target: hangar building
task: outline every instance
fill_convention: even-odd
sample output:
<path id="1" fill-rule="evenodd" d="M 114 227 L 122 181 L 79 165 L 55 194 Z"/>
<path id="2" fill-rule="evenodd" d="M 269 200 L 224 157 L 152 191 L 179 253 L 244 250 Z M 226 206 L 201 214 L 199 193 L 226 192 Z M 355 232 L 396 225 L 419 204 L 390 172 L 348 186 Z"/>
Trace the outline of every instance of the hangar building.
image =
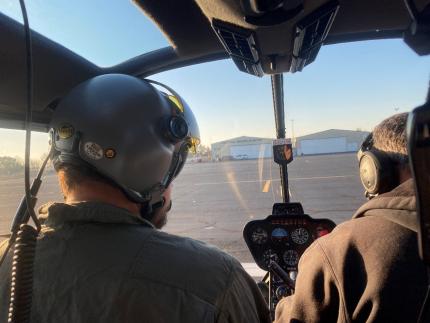
<path id="1" fill-rule="evenodd" d="M 324 131 L 299 137 L 296 138 L 295 145 L 297 155 L 305 155 L 324 154 L 350 152 L 357 152 L 359 149 L 363 141 L 370 132 L 347 130 L 331 129 Z"/>
<path id="2" fill-rule="evenodd" d="M 295 138 L 293 141 L 293 148 L 295 155 L 311 155 L 353 152 L 357 152 L 361 144 L 369 132 L 348 130 L 331 129 L 328 130 Z M 211 145 L 211 150 L 212 160 L 231 160 L 267 158 L 272 158 L 272 138 L 263 138 L 243 136 L 215 143 Z"/>
<path id="3" fill-rule="evenodd" d="M 269 138 L 262 138 L 242 136 L 235 138 L 215 143 L 211 145 L 211 152 L 213 161 L 214 160 L 248 159 L 269 158 L 273 157 L 272 156 L 272 143 L 273 139 Z"/>

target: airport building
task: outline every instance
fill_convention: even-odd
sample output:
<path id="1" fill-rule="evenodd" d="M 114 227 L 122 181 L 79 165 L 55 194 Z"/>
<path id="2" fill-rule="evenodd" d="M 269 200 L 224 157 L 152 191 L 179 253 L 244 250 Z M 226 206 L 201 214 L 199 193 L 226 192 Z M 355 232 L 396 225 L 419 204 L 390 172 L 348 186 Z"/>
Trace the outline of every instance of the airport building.
<path id="1" fill-rule="evenodd" d="M 295 138 L 293 141 L 293 148 L 295 155 L 308 155 L 327 154 L 351 152 L 357 152 L 364 139 L 369 133 L 362 131 L 332 129 L 328 130 Z M 237 160 L 266 158 L 272 158 L 273 153 L 272 148 L 273 138 L 263 138 L 243 136 L 215 143 L 211 145 L 211 150 L 212 160 Z"/>
<path id="2" fill-rule="evenodd" d="M 295 142 L 296 154 L 300 156 L 304 155 L 329 154 L 333 153 L 356 152 L 358 151 L 363 141 L 370 132 L 347 130 L 332 129 L 324 131 L 299 137 L 296 138 Z"/>
<path id="3" fill-rule="evenodd" d="M 211 145 L 211 152 L 213 160 L 236 160 L 247 159 L 270 158 L 272 157 L 272 143 L 273 139 L 269 138 L 261 138 L 243 136 L 215 143 Z"/>

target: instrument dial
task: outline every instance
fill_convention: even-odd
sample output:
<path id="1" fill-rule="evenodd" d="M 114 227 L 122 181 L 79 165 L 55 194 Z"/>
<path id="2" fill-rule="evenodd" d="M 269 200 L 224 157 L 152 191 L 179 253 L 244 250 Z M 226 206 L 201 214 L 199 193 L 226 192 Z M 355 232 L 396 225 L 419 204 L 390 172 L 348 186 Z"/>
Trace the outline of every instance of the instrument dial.
<path id="1" fill-rule="evenodd" d="M 299 256 L 297 252 L 294 250 L 286 250 L 283 255 L 283 259 L 286 265 L 291 266 L 296 266 L 299 260 Z"/>
<path id="2" fill-rule="evenodd" d="M 268 238 L 268 233 L 263 228 L 259 227 L 253 231 L 251 237 L 252 242 L 253 242 L 260 245 L 266 243 L 266 242 Z"/>
<path id="3" fill-rule="evenodd" d="M 279 258 L 275 251 L 271 249 L 269 249 L 265 251 L 262 256 L 263 256 L 263 260 L 267 267 L 268 266 L 269 266 L 271 260 L 275 261 L 277 263 L 279 262 Z"/>
<path id="4" fill-rule="evenodd" d="M 303 244 L 307 242 L 309 238 L 309 232 L 304 228 L 298 228 L 293 231 L 291 235 L 293 242 L 297 244 Z"/>

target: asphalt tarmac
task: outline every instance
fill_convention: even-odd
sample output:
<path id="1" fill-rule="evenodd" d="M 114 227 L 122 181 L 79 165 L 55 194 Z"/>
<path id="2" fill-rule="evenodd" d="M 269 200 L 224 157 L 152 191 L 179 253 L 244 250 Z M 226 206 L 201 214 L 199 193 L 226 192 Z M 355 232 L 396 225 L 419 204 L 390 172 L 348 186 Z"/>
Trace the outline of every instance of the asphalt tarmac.
<path id="1" fill-rule="evenodd" d="M 165 231 L 202 240 L 215 245 L 236 257 L 242 262 L 252 262 L 252 258 L 242 238 L 242 229 L 249 220 L 264 218 L 271 213 L 273 202 L 281 202 L 279 171 L 279 167 L 267 158 L 261 160 L 228 161 L 213 163 L 187 163 L 174 185 L 173 208 L 169 215 Z M 359 179 L 355 154 L 326 155 L 297 157 L 289 167 L 289 176 L 291 200 L 301 202 L 306 213 L 316 218 L 329 218 L 339 223 L 350 218 L 354 212 L 365 200 Z M 0 177 L 0 233 L 8 233 L 10 223 L 23 192 L 23 181 L 21 177 Z M 52 200 L 62 201 L 55 175 L 51 170 L 46 176 L 39 197 L 39 204 Z"/>

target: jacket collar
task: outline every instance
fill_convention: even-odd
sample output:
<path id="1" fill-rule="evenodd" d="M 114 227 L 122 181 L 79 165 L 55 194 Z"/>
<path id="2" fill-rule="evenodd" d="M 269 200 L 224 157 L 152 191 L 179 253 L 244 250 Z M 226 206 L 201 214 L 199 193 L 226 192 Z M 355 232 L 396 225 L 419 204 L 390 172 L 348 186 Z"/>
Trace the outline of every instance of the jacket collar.
<path id="1" fill-rule="evenodd" d="M 409 179 L 391 191 L 376 197 L 361 206 L 354 215 L 353 218 L 358 218 L 366 216 L 381 216 L 392 222 L 394 222 L 411 230 L 417 232 L 417 222 L 416 203 L 414 183 L 412 179 Z"/>
<path id="2" fill-rule="evenodd" d="M 75 204 L 55 203 L 49 203 L 42 206 L 39 210 L 39 219 L 45 226 L 54 227 L 58 227 L 64 225 L 65 223 L 82 222 L 91 223 L 89 222 L 98 223 L 123 224 L 130 224 L 143 225 L 154 228 L 153 224 L 148 221 L 133 214 L 124 209 L 100 202 L 80 202 Z"/>

